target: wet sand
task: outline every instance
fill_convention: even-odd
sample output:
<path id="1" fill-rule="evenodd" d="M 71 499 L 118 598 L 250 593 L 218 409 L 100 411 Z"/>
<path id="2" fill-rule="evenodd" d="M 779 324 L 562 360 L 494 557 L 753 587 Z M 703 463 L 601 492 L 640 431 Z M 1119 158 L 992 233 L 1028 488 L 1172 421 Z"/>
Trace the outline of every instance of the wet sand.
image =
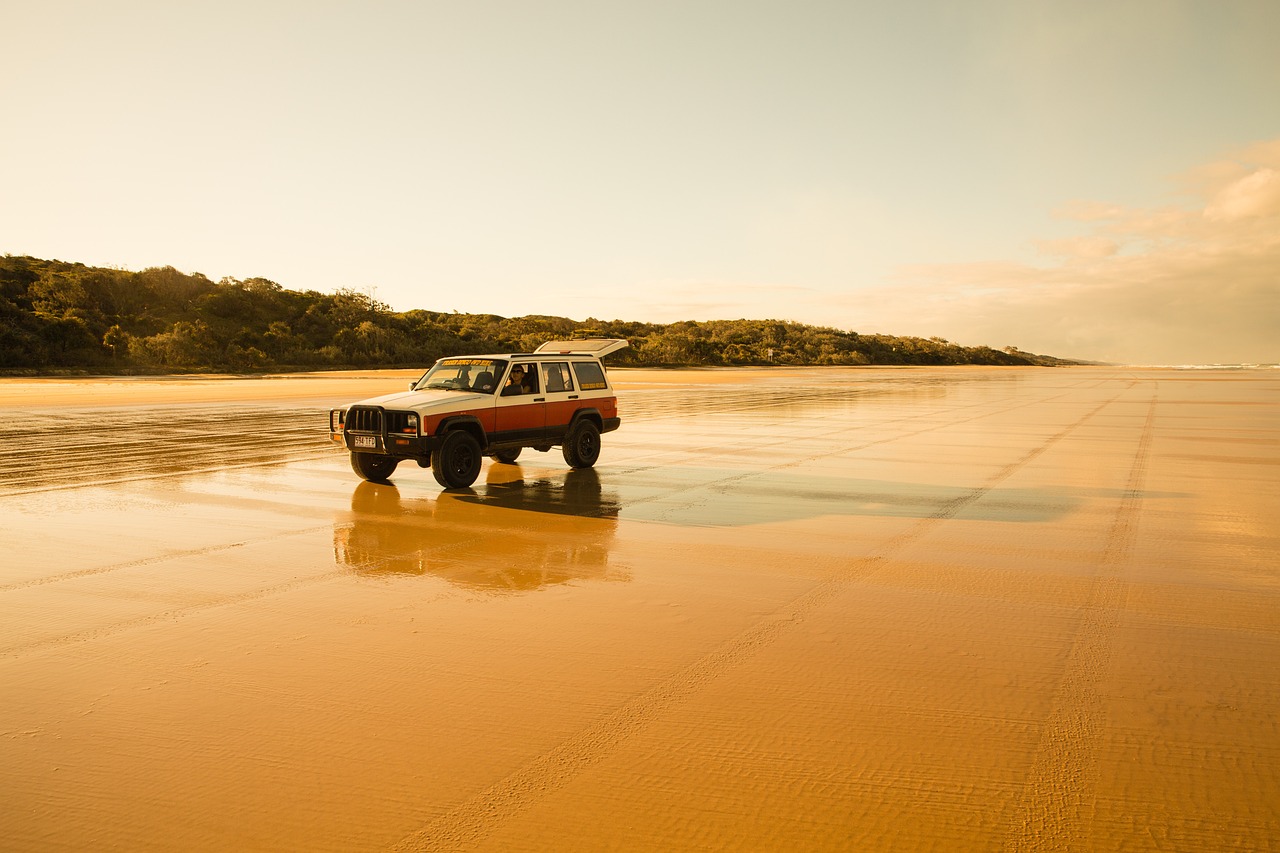
<path id="1" fill-rule="evenodd" d="M 517 465 L 487 464 L 473 490 L 442 494 L 428 471 L 403 463 L 390 486 L 361 483 L 324 437 L 324 408 L 404 386 L 415 371 L 256 379 L 0 380 L 0 536 L 0 850 L 126 850 L 1272 850 L 1280 836 L 1280 384 L 1276 371 L 955 369 L 615 371 L 624 421 L 593 471 L 570 472 L 557 453 L 526 452 Z"/>

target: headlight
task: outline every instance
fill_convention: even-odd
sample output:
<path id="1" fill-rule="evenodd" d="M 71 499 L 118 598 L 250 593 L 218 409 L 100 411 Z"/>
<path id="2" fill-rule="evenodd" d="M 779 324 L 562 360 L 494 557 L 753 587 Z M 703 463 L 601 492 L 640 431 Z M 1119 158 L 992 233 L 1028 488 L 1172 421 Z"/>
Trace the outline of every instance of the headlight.
<path id="1" fill-rule="evenodd" d="M 343 430 L 344 412 L 341 410 L 331 410 L 331 432 L 340 432 Z"/>
<path id="2" fill-rule="evenodd" d="M 406 420 L 407 430 L 415 434 L 418 432 L 418 416 L 415 414 L 409 414 Z"/>

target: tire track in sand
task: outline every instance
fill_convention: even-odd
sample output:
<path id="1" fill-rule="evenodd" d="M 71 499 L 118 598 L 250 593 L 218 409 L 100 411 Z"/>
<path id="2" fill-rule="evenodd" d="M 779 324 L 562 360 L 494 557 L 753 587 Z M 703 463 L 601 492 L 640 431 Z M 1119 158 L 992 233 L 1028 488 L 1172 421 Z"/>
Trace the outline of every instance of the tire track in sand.
<path id="1" fill-rule="evenodd" d="M 1099 413 L 1116 398 L 1110 398 L 995 473 L 986 482 L 948 504 L 860 560 L 835 565 L 827 578 L 751 627 L 561 743 L 388 848 L 399 853 L 464 850 L 480 843 L 495 827 L 532 807 L 542 798 L 562 788 L 592 766 L 600 762 L 659 715 L 774 642 L 809 613 L 838 594 L 850 582 L 873 573 L 893 553 L 922 536 L 980 498 Z"/>
<path id="2" fill-rule="evenodd" d="M 341 578 L 349 573 L 344 569 L 295 578 L 273 585 L 246 590 L 242 592 L 218 597 L 205 602 L 171 608 L 151 614 L 70 633 L 23 642 L 0 650 L 0 660 L 20 657 L 36 652 L 104 638 L 122 632 L 180 619 L 196 613 L 232 605 L 239 605 L 300 588 Z"/>
<path id="3" fill-rule="evenodd" d="M 23 642 L 7 647 L 0 647 L 0 661 L 19 658 L 31 653 L 102 639 L 120 633 L 168 621 L 174 622 L 187 616 L 228 606 L 235 606 L 348 576 L 354 571 L 374 569 L 396 558 L 392 556 L 362 561 L 357 565 L 289 579 L 278 583 L 214 597 L 197 603 L 172 607 L 153 613 L 99 626 Z M 97 575 L 128 568 L 159 564 L 167 561 L 222 552 L 288 537 L 334 529 L 332 524 L 308 528 L 215 546 L 172 553 L 93 569 L 36 579 L 0 588 L 0 592 Z M 469 542 L 463 541 L 429 549 L 429 553 L 436 557 L 467 547 Z"/>
<path id="4" fill-rule="evenodd" d="M 215 554 L 282 538 L 319 532 L 332 528 L 331 524 L 293 530 L 283 534 L 271 534 L 197 548 L 168 550 L 161 554 L 90 568 L 31 578 L 0 585 L 0 594 L 29 588 L 158 564 L 178 560 Z"/>
<path id="5" fill-rule="evenodd" d="M 1142 502 L 1142 492 L 1148 466 L 1157 399 L 1154 395 L 1149 403 L 1145 423 L 1131 465 L 1126 489 L 1115 513 L 1094 581 L 1082 610 L 1073 644 L 1030 770 L 1005 837 L 1004 849 L 1010 853 L 1083 849 L 1083 833 L 1096 781 L 1098 747 L 1103 734 L 1103 711 L 1099 685 L 1109 666 L 1118 614 L 1128 594 L 1128 585 L 1118 577 L 1135 538 Z"/>

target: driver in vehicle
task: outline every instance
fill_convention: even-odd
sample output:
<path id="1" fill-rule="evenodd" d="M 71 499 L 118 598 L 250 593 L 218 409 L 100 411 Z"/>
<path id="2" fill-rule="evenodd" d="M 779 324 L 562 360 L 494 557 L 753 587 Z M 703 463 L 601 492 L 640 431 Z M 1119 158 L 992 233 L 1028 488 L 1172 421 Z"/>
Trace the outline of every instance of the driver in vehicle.
<path id="1" fill-rule="evenodd" d="M 502 392 L 502 396 L 512 396 L 527 393 L 524 384 L 525 371 L 522 365 L 516 364 L 511 370 L 505 387 Z"/>

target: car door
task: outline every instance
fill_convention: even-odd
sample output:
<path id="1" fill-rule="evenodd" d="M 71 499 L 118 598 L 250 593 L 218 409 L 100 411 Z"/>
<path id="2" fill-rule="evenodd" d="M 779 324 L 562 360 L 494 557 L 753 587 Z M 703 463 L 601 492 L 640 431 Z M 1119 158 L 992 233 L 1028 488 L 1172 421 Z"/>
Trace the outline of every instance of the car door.
<path id="1" fill-rule="evenodd" d="M 568 425 L 574 414 L 580 407 L 579 395 L 568 361 L 547 361 L 541 363 L 540 371 L 546 404 L 546 427 L 548 438 L 559 439 L 567 432 Z"/>
<path id="2" fill-rule="evenodd" d="M 500 382 L 501 390 L 496 402 L 495 431 L 491 439 L 499 441 L 517 440 L 524 441 L 539 441 L 545 438 L 547 400 L 542 391 L 540 371 L 536 362 L 514 362 Z M 514 393 L 511 378 L 517 367 L 525 371 L 520 393 Z"/>

